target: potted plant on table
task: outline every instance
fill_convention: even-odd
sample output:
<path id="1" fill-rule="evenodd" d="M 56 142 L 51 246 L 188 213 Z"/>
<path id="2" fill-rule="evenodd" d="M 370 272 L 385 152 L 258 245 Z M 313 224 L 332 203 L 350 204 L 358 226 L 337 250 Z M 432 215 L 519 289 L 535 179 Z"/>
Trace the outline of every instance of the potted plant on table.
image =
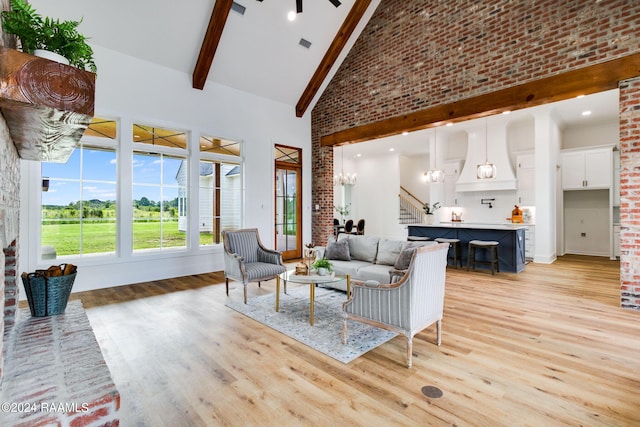
<path id="1" fill-rule="evenodd" d="M 84 70 L 88 69 L 95 73 L 97 69 L 93 57 L 93 49 L 86 43 L 87 38 L 76 30 L 81 21 L 62 21 L 48 17 L 44 18 L 36 12 L 34 8 L 22 0 L 11 0 L 11 10 L 6 10 L 1 13 L 3 29 L 6 33 L 16 35 L 20 42 L 23 52 L 52 59 L 52 57 L 41 51 L 48 51 L 60 56 L 67 60 L 53 59 Z"/>
<path id="2" fill-rule="evenodd" d="M 346 223 L 345 222 L 345 217 L 349 215 L 350 211 L 351 204 L 349 202 L 349 204 L 342 206 L 335 206 L 334 204 L 334 208 L 339 215 L 341 216 L 342 224 Z"/>
<path id="3" fill-rule="evenodd" d="M 439 202 L 435 202 L 431 207 L 428 202 L 423 205 L 423 210 L 425 214 L 425 220 L 427 224 L 433 224 L 434 220 L 434 213 L 441 207 Z"/>
<path id="4" fill-rule="evenodd" d="M 322 258 L 317 260 L 312 264 L 312 268 L 316 269 L 318 273 L 318 275 L 323 276 L 324 276 L 333 271 L 333 267 L 329 260 L 325 258 Z"/>

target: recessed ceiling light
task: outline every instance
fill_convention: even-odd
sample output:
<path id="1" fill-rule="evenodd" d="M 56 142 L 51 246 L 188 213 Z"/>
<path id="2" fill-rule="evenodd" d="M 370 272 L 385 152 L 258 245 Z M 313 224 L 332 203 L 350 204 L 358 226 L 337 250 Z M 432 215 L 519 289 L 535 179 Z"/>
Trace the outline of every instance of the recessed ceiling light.
<path id="1" fill-rule="evenodd" d="M 294 21 L 295 20 L 297 15 L 295 11 L 289 11 L 287 15 L 287 19 L 290 21 Z"/>
<path id="2" fill-rule="evenodd" d="M 586 95 L 577 95 L 579 96 L 575 97 L 579 99 L 584 97 Z"/>
<path id="3" fill-rule="evenodd" d="M 361 157 L 362 155 L 363 154 L 359 153 L 355 156 L 357 157 Z"/>
<path id="4" fill-rule="evenodd" d="M 449 127 L 453 125 L 454 124 L 450 122 L 445 125 Z"/>
<path id="5" fill-rule="evenodd" d="M 409 132 L 405 131 L 403 131 L 402 134 L 404 136 L 408 135 Z"/>
<path id="6" fill-rule="evenodd" d="M 508 110 L 501 113 L 504 115 L 506 115 L 510 114 L 511 111 Z"/>
<path id="7" fill-rule="evenodd" d="M 583 111 L 581 114 L 583 115 L 581 116 L 588 116 L 592 114 L 592 112 L 588 110 L 587 111 Z"/>
<path id="8" fill-rule="evenodd" d="M 392 152 L 396 150 L 394 148 L 390 148 L 389 151 Z"/>

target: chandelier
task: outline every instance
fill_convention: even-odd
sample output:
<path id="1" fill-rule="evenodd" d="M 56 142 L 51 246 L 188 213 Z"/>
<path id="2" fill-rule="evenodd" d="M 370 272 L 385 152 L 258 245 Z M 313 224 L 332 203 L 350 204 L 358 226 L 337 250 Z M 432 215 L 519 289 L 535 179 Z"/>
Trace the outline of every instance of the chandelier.
<path id="1" fill-rule="evenodd" d="M 437 169 L 437 137 L 436 128 L 434 128 L 434 147 L 433 162 L 429 162 L 434 165 L 434 169 L 428 170 L 424 175 L 425 181 L 428 183 L 434 183 L 443 182 L 444 178 L 444 171 Z"/>
<path id="2" fill-rule="evenodd" d="M 333 182 L 334 186 L 356 185 L 356 174 L 344 173 L 344 167 L 343 169 L 344 164 L 343 159 L 343 147 L 341 147 L 341 171 L 338 175 L 334 175 Z"/>
<path id="3" fill-rule="evenodd" d="M 496 177 L 496 167 L 494 163 L 489 163 L 488 158 L 488 137 L 487 124 L 487 120 L 485 117 L 485 163 L 477 165 L 477 179 L 491 179 Z"/>

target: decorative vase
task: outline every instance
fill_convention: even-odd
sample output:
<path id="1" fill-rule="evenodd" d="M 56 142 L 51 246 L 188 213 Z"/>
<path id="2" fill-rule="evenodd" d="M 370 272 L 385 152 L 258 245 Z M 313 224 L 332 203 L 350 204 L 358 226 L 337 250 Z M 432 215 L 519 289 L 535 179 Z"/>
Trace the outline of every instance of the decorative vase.
<path id="1" fill-rule="evenodd" d="M 424 217 L 424 222 L 427 224 L 432 225 L 434 222 L 434 215 L 432 214 L 425 214 Z"/>
<path id="2" fill-rule="evenodd" d="M 328 273 L 328 269 L 323 267 L 319 267 L 321 268 L 318 268 L 318 275 L 322 276 L 326 276 Z"/>
<path id="3" fill-rule="evenodd" d="M 68 59 L 61 55 L 54 52 L 42 49 L 35 49 L 33 53 L 35 57 L 36 56 L 51 60 L 60 63 L 67 65 L 69 65 L 69 63 Z"/>

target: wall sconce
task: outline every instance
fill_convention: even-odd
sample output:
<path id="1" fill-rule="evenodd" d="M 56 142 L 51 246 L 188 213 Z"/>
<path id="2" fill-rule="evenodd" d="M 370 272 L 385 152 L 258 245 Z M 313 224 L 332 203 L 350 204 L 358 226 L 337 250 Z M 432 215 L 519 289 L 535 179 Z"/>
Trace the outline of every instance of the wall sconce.
<path id="1" fill-rule="evenodd" d="M 44 192 L 48 192 L 49 188 L 49 186 L 50 182 L 48 177 L 46 177 L 42 179 L 42 191 Z"/>

